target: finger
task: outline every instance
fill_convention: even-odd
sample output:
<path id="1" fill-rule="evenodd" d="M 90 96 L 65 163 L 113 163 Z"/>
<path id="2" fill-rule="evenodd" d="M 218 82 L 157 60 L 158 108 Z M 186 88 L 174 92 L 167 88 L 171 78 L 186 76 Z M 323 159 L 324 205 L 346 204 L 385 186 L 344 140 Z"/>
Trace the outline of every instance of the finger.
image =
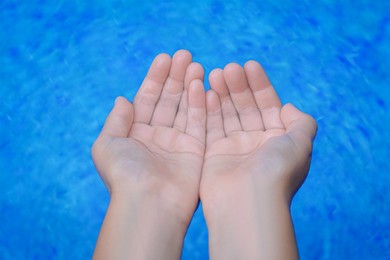
<path id="1" fill-rule="evenodd" d="M 168 76 L 171 65 L 171 59 L 169 55 L 165 54 L 159 54 L 154 60 L 139 90 L 134 99 L 134 122 L 140 123 L 144 123 L 149 124 L 155 109 L 156 104 L 159 99 L 162 89 L 166 80 Z"/>
<path id="2" fill-rule="evenodd" d="M 213 90 L 218 94 L 221 105 L 223 118 L 224 128 L 225 134 L 228 136 L 238 131 L 242 131 L 242 129 L 237 112 L 232 101 L 227 87 L 224 78 L 223 71 L 220 69 L 215 69 L 210 73 L 209 78 L 210 85 Z"/>
<path id="3" fill-rule="evenodd" d="M 291 136 L 294 141 L 301 146 L 306 147 L 307 151 L 311 151 L 312 147 L 312 143 L 315 137 L 317 130 L 317 125 L 315 120 L 309 115 L 302 112 L 295 107 L 291 104 L 286 104 L 281 110 L 281 119 L 286 129 L 286 133 Z"/>
<path id="4" fill-rule="evenodd" d="M 275 90 L 271 84 L 266 74 L 261 66 L 258 62 L 254 61 L 248 61 L 244 67 L 247 77 L 249 85 L 252 90 L 254 96 L 258 107 L 260 109 L 265 129 L 283 128 L 283 124 L 280 118 L 281 102 Z"/>
<path id="5" fill-rule="evenodd" d="M 206 129 L 206 104 L 204 86 L 202 80 L 195 80 L 190 83 L 188 95 L 188 113 L 186 129 L 186 133 L 194 137 L 204 144 L 205 143 Z"/>
<path id="6" fill-rule="evenodd" d="M 182 94 L 184 86 L 184 80 L 186 71 L 188 67 L 192 60 L 192 56 L 188 51 L 184 50 L 178 50 L 174 55 L 172 59 L 172 63 L 168 78 L 165 83 L 161 94 L 154 111 L 150 125 L 160 125 L 170 127 L 172 127 L 177 113 L 178 107 Z"/>
<path id="7" fill-rule="evenodd" d="M 184 84 L 184 88 L 177 113 L 174 124 L 174 127 L 183 132 L 185 131 L 187 119 L 188 101 L 188 90 L 190 83 L 191 82 L 197 79 L 201 80 L 202 82 L 204 79 L 204 71 L 203 67 L 199 63 L 193 62 L 188 66 L 185 77 Z"/>
<path id="8" fill-rule="evenodd" d="M 225 80 L 229 90 L 231 98 L 236 109 L 238 113 L 241 124 L 244 131 L 260 130 L 264 130 L 264 127 L 259 109 L 253 96 L 251 89 L 249 88 L 244 69 L 239 65 L 234 63 L 230 63 L 225 67 L 223 72 Z"/>
<path id="9" fill-rule="evenodd" d="M 217 93 L 212 89 L 206 92 L 206 98 L 207 117 L 206 138 L 206 144 L 209 145 L 220 139 L 224 138 L 225 136 L 221 106 Z"/>
<path id="10" fill-rule="evenodd" d="M 101 136 L 120 137 L 127 137 L 130 131 L 133 121 L 133 107 L 131 103 L 127 99 L 123 97 L 118 97 L 115 102 L 115 106 L 110 113 L 107 118 L 103 128 L 100 134 Z"/>

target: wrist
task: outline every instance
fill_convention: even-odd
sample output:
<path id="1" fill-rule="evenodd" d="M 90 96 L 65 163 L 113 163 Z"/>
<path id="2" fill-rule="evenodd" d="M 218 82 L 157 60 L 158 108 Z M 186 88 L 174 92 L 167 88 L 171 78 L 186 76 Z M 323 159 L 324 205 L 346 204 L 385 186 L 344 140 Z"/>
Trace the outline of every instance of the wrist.
<path id="1" fill-rule="evenodd" d="M 291 221 L 290 210 L 290 202 L 286 199 L 285 195 L 277 190 L 269 190 L 265 189 L 261 190 L 248 188 L 231 193 L 219 200 L 214 202 L 213 206 L 205 204 L 204 213 L 209 233 L 210 259 L 225 259 L 229 257 L 236 259 L 295 259 L 296 252 L 295 243 L 295 238 Z M 280 248 L 287 248 L 286 252 L 293 252 L 290 257 L 282 252 L 274 245 L 280 245 Z M 219 250 L 222 248 L 226 250 Z"/>
<path id="2" fill-rule="evenodd" d="M 213 194 L 207 194 L 201 198 L 202 200 L 203 211 L 207 224 L 211 225 L 224 219 L 230 215 L 250 210 L 256 210 L 260 211 L 265 210 L 270 207 L 276 206 L 286 208 L 289 210 L 291 203 L 292 196 L 290 194 L 282 185 L 274 185 L 262 183 L 261 185 L 255 184 L 251 182 L 246 183 L 237 183 L 237 185 L 223 189 L 215 190 L 214 189 Z"/>
<path id="3" fill-rule="evenodd" d="M 144 221 L 159 222 L 164 223 L 164 225 L 168 224 L 172 227 L 180 231 L 180 233 L 185 233 L 190 221 L 186 213 L 179 210 L 179 208 L 174 201 L 167 201 L 159 192 L 148 189 L 143 190 L 141 189 L 136 190 L 127 188 L 128 189 L 117 189 L 112 189 L 110 203 L 115 203 L 128 210 L 133 215 L 139 217 L 148 216 Z"/>
<path id="4" fill-rule="evenodd" d="M 155 197 L 148 194 L 136 194 L 125 191 L 118 192 L 115 188 L 112 192 L 108 210 L 99 237 L 95 251 L 96 259 L 159 259 L 161 252 L 171 259 L 180 259 L 183 242 L 187 227 L 179 218 L 175 212 L 165 205 L 160 203 Z"/>

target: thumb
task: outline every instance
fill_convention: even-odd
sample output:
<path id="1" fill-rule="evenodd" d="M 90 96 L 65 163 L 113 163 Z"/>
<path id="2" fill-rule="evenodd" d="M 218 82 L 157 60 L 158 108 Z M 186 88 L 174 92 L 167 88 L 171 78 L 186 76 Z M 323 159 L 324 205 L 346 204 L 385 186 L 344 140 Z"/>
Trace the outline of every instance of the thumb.
<path id="1" fill-rule="evenodd" d="M 122 97 L 117 97 L 115 101 L 114 107 L 108 116 L 105 123 L 100 135 L 102 136 L 119 137 L 127 137 L 130 131 L 133 121 L 134 116 L 133 113 L 133 106 L 126 98 Z"/>
<path id="2" fill-rule="evenodd" d="M 298 143 L 302 143 L 304 145 L 308 145 L 310 150 L 317 131 L 317 126 L 316 122 L 313 117 L 309 115 L 304 113 L 291 104 L 286 104 L 281 111 L 281 119 L 287 131 L 287 134 L 291 136 L 294 141 Z"/>

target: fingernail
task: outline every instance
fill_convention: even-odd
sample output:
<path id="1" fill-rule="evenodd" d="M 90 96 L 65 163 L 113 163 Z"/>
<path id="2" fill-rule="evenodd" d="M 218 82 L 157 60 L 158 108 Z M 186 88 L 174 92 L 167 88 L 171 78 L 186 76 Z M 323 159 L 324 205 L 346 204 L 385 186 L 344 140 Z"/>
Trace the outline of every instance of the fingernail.
<path id="1" fill-rule="evenodd" d="M 119 99 L 119 98 L 118 96 L 115 100 L 114 104 L 116 105 Z"/>

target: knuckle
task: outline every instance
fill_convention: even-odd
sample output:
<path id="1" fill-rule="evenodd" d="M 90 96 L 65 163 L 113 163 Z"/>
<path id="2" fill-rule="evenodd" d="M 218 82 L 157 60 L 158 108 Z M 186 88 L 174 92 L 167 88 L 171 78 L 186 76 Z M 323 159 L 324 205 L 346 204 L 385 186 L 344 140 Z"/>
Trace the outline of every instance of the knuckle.
<path id="1" fill-rule="evenodd" d="M 91 155 L 93 159 L 96 159 L 102 151 L 107 144 L 108 144 L 109 140 L 107 138 L 99 136 L 94 142 L 91 147 Z"/>
<path id="2" fill-rule="evenodd" d="M 313 126 L 314 129 L 317 133 L 318 127 L 318 125 L 315 119 L 310 115 L 306 114 L 306 119 L 309 124 Z"/>
<path id="3" fill-rule="evenodd" d="M 100 144 L 99 139 L 100 138 L 96 139 L 94 143 L 93 143 L 91 147 L 91 152 L 90 150 L 92 158 L 96 158 L 99 148 Z"/>
<path id="4" fill-rule="evenodd" d="M 317 133 L 318 127 L 317 122 L 311 115 L 307 114 L 306 113 L 304 118 L 307 123 L 312 127 L 313 127 L 315 133 L 316 131 Z"/>

